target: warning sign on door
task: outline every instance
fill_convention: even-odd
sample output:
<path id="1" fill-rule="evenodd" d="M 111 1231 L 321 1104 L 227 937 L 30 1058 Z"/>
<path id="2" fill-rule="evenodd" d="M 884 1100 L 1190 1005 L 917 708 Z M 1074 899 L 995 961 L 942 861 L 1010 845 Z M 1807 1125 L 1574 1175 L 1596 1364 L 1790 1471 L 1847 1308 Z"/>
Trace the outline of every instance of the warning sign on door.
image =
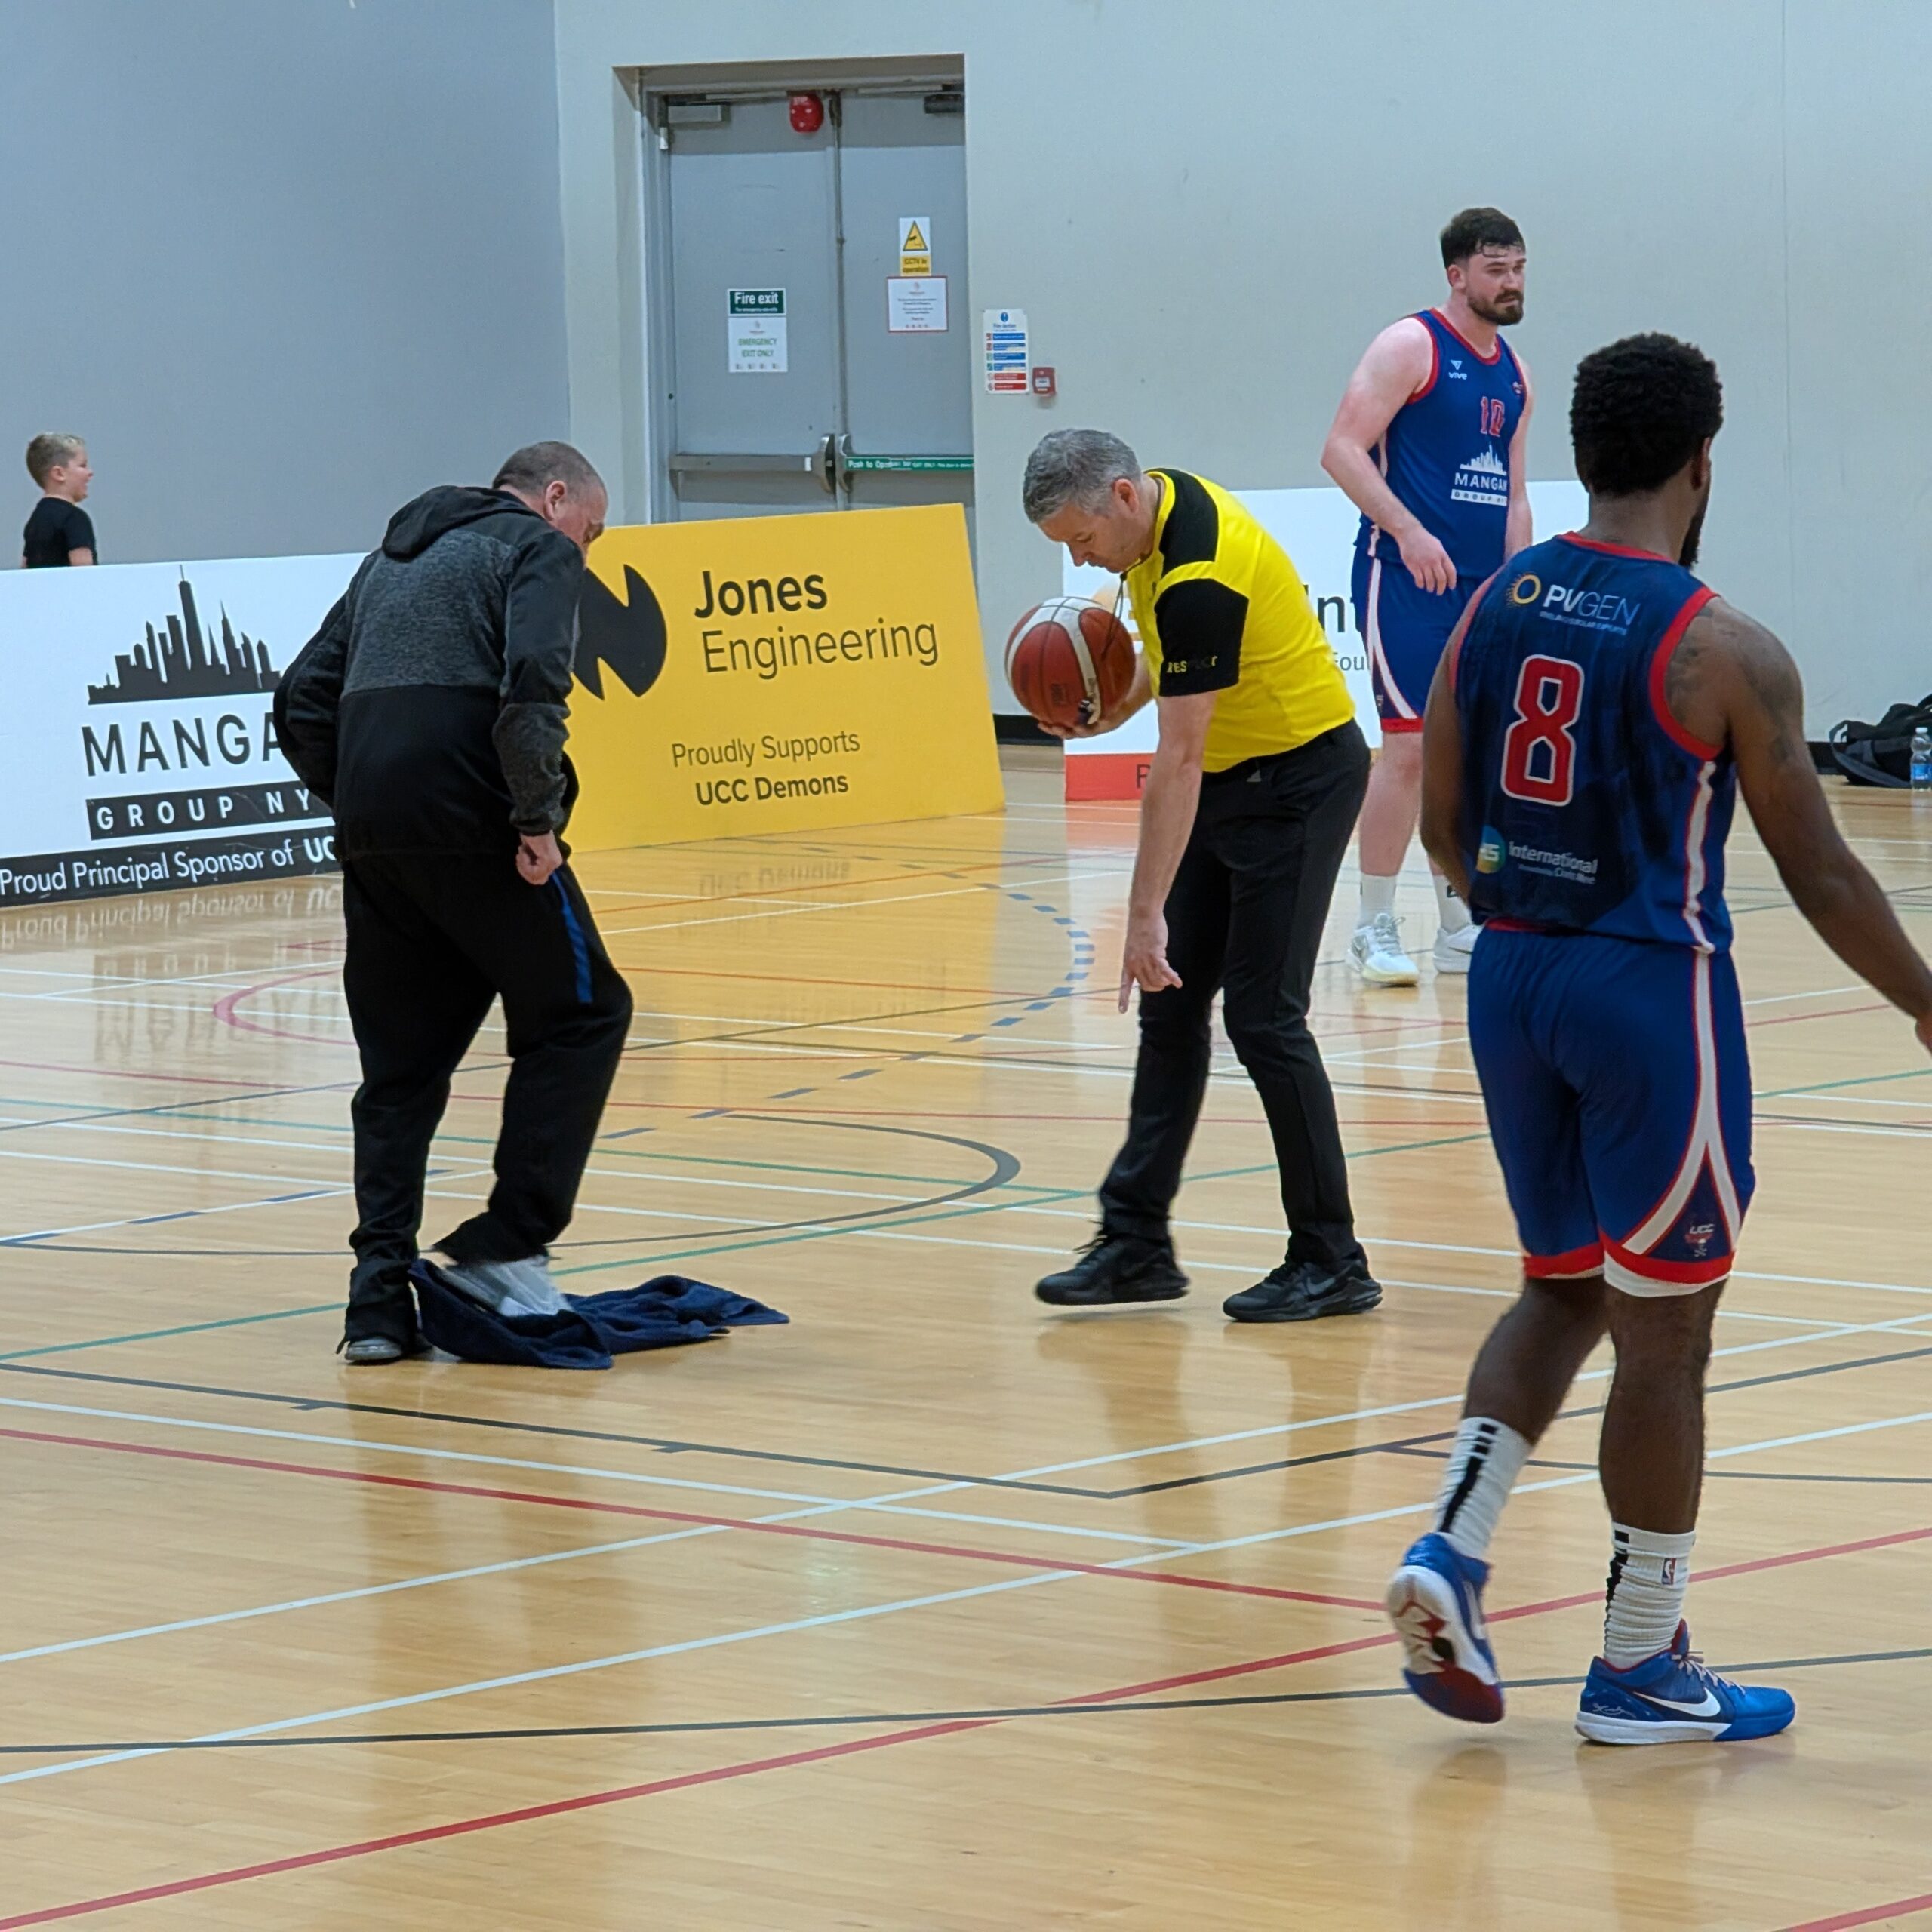
<path id="1" fill-rule="evenodd" d="M 927 215 L 898 217 L 900 272 L 901 277 L 929 277 L 932 273 L 931 222 Z"/>
<path id="2" fill-rule="evenodd" d="M 1021 309 L 986 309 L 983 312 L 986 389 L 989 393 L 1026 393 L 1029 387 L 1029 352 L 1026 315 Z"/>
<path id="3" fill-rule="evenodd" d="M 785 290 L 728 290 L 728 369 L 729 373 L 786 373 L 787 370 L 787 330 Z"/>

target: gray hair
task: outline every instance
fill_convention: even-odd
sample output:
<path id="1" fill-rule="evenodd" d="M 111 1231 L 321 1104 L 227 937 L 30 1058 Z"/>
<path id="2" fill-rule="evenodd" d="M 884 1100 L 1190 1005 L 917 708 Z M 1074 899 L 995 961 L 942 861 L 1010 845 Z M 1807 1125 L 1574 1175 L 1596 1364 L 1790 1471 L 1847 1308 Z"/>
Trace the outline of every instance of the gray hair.
<path id="1" fill-rule="evenodd" d="M 1134 451 L 1119 437 L 1101 430 L 1067 429 L 1052 432 L 1040 441 L 1027 461 L 1023 484 L 1023 507 L 1029 521 L 1037 525 L 1072 504 L 1085 509 L 1103 507 L 1115 482 L 1122 478 L 1138 481 L 1143 472 Z"/>
<path id="2" fill-rule="evenodd" d="M 521 448 L 503 462 L 491 487 L 537 495 L 552 481 L 561 481 L 570 494 L 575 496 L 592 489 L 604 493 L 604 481 L 587 459 L 572 445 L 558 441 L 544 441 Z"/>
<path id="3" fill-rule="evenodd" d="M 85 448 L 83 438 L 71 434 L 51 432 L 34 435 L 26 448 L 26 465 L 34 482 L 44 488 L 54 469 L 72 463 Z"/>

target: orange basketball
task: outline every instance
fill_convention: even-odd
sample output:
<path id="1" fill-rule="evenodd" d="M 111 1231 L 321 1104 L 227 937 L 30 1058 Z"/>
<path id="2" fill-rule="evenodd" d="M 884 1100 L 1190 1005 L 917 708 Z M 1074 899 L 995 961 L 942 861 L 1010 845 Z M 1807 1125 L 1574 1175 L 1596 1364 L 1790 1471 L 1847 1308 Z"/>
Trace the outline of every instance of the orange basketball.
<path id="1" fill-rule="evenodd" d="M 1083 598 L 1064 596 L 1048 600 L 1026 613 L 1014 628 L 1006 646 L 1005 669 L 1010 685 L 1023 706 L 1041 722 L 1067 728 L 1094 723 L 1121 702 L 1131 685 L 1135 666 L 1131 635 L 1112 612 Z"/>

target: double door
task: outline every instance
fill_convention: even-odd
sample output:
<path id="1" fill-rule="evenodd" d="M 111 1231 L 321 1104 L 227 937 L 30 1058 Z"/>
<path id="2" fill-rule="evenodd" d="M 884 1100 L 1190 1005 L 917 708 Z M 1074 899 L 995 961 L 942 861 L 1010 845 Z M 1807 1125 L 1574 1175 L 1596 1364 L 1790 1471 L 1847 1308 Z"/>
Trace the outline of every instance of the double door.
<path id="1" fill-rule="evenodd" d="M 819 121 L 785 91 L 750 91 L 654 100 L 651 134 L 664 174 L 657 285 L 663 306 L 654 334 L 663 379 L 658 386 L 661 512 L 680 520 L 949 501 L 972 507 L 971 366 L 967 288 L 963 103 L 956 91 L 909 83 L 904 87 L 811 91 Z"/>

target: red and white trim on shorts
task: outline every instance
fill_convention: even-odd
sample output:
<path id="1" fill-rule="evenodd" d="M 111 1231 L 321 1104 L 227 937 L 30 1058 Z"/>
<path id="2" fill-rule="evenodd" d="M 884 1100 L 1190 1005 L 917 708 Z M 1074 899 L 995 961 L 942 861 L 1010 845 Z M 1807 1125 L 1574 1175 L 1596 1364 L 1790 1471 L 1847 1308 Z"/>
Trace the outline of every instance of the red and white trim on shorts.
<path id="1" fill-rule="evenodd" d="M 1380 594 L 1383 564 L 1380 556 L 1371 554 L 1364 613 L 1364 640 L 1381 696 L 1395 715 L 1382 716 L 1380 725 L 1383 735 L 1421 731 L 1424 720 L 1407 702 L 1394 677 L 1383 648 L 1380 622 Z"/>
<path id="2" fill-rule="evenodd" d="M 1729 1275 L 1743 1213 L 1725 1149 L 1718 1104 L 1718 1072 L 1711 983 L 1711 954 L 1701 950 L 1693 955 L 1694 1029 L 1697 1063 L 1697 1102 L 1687 1144 L 1672 1180 L 1646 1220 L 1620 1241 L 1604 1237 L 1606 1278 L 1613 1286 L 1639 1296 L 1666 1297 L 1694 1293 Z M 1651 1252 L 1673 1229 L 1687 1204 L 1701 1174 L 1709 1168 L 1723 1226 L 1712 1254 L 1693 1261 L 1673 1262 L 1656 1258 Z M 1693 866 L 1693 883 L 1701 884 L 1701 852 Z"/>
<path id="3" fill-rule="evenodd" d="M 1557 1256 L 1524 1256 L 1523 1266 L 1527 1279 L 1556 1281 L 1584 1278 L 1603 1272 L 1605 1264 L 1604 1247 L 1601 1242 L 1594 1242 Z"/>

